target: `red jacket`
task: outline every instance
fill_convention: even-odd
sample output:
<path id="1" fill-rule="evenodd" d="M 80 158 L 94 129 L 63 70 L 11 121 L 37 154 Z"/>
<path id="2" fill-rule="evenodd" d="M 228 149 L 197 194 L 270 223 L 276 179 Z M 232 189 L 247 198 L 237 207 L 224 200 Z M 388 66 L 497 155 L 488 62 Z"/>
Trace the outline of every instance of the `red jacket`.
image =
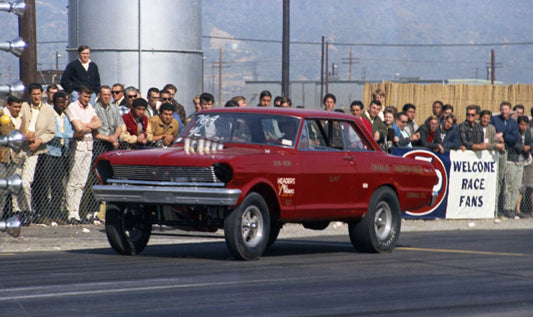
<path id="1" fill-rule="evenodd" d="M 129 112 L 123 115 L 122 117 L 128 131 L 131 135 L 138 135 L 138 127 L 137 122 L 131 110 Z M 146 136 L 146 132 L 148 123 L 148 118 L 144 115 L 143 114 L 142 121 L 143 132 Z"/>

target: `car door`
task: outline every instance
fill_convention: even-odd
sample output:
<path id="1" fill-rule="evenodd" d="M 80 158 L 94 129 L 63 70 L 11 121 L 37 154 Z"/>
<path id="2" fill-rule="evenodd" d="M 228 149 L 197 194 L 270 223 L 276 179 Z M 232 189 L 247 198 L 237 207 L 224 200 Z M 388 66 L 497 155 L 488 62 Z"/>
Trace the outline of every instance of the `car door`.
<path id="1" fill-rule="evenodd" d="M 375 150 L 360 127 L 353 122 L 344 120 L 341 124 L 346 155 L 351 160 L 353 160 L 352 169 L 350 172 L 349 177 L 345 178 L 346 183 L 345 186 L 350 188 L 351 201 L 357 213 L 365 212 L 371 195 L 371 189 L 372 182 L 383 169 L 387 169 L 388 165 L 379 161 L 383 156 Z"/>
<path id="2" fill-rule="evenodd" d="M 296 195 L 296 215 L 303 218 L 324 218 L 349 214 L 353 208 L 354 198 L 352 194 L 354 189 L 350 181 L 357 171 L 357 162 L 354 156 L 345 150 L 343 127 L 343 122 L 338 120 L 307 119 L 304 124 L 298 147 L 298 191 Z"/>

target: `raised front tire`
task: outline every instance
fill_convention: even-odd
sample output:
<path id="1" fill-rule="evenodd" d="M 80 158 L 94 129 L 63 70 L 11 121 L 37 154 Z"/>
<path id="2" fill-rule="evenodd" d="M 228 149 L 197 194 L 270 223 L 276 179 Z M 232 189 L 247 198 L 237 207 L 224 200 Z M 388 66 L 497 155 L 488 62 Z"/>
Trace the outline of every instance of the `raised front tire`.
<path id="1" fill-rule="evenodd" d="M 230 251 L 235 258 L 243 260 L 254 260 L 259 258 L 265 250 L 269 240 L 270 224 L 270 217 L 268 207 L 261 195 L 253 192 L 248 194 L 239 206 L 230 212 L 224 222 L 224 230 L 226 243 Z"/>
<path id="2" fill-rule="evenodd" d="M 118 253 L 122 255 L 135 255 L 144 250 L 149 240 L 151 234 L 152 224 L 144 221 L 143 209 L 133 206 L 124 206 L 108 204 L 106 211 L 106 220 L 105 225 L 107 238 L 112 248 Z"/>
<path id="3" fill-rule="evenodd" d="M 401 224 L 401 212 L 398 199 L 394 191 L 388 187 L 382 187 L 375 191 L 370 200 L 368 211 L 364 218 L 358 221 L 350 222 L 348 226 L 349 230 L 350 239 L 354 247 L 359 251 L 376 253 L 381 252 L 390 252 L 394 247 L 399 237 Z"/>

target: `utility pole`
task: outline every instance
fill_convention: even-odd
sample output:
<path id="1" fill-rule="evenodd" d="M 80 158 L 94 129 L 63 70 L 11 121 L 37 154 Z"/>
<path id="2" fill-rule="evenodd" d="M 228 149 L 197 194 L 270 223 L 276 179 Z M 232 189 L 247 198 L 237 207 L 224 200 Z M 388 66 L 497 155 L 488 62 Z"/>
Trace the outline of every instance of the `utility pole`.
<path id="1" fill-rule="evenodd" d="M 36 42 L 36 30 L 35 7 L 35 0 L 25 0 L 26 8 L 23 15 L 19 17 L 19 36 L 27 42 L 27 46 L 20 57 L 19 64 L 19 68 L 20 78 L 26 87 L 37 81 L 37 65 Z"/>
<path id="2" fill-rule="evenodd" d="M 228 62 L 224 62 L 223 59 L 223 48 L 219 48 L 219 61 L 217 62 L 213 62 L 212 64 L 212 68 L 213 72 L 214 72 L 214 68 L 218 68 L 219 70 L 219 75 L 218 73 L 219 81 L 218 79 L 219 84 L 218 91 L 218 105 L 221 106 L 223 105 L 222 100 L 222 68 L 226 68 L 229 67 Z M 214 81 L 214 73 L 213 74 L 213 83 Z"/>
<path id="3" fill-rule="evenodd" d="M 325 43 L 325 38 L 323 35 L 321 38 L 321 59 L 320 78 L 320 101 L 322 101 L 324 96 L 324 63 Z"/>
<path id="4" fill-rule="evenodd" d="M 290 73 L 289 75 L 290 65 L 290 0 L 283 0 L 283 24 L 282 47 L 282 96 L 288 97 L 290 92 L 289 91 Z"/>
<path id="5" fill-rule="evenodd" d="M 345 64 L 349 64 L 349 79 L 351 82 L 352 78 L 352 64 L 359 64 L 360 59 L 358 58 L 353 58 L 352 55 L 352 48 L 350 48 L 349 53 L 349 57 L 347 58 L 342 58 L 341 60 L 345 61 L 341 63 Z"/>
<path id="6" fill-rule="evenodd" d="M 221 99 L 222 81 L 222 73 L 223 59 L 222 61 L 223 55 L 223 48 L 220 48 L 219 57 L 219 87 L 218 96 L 219 106 L 223 105 L 222 104 Z"/>
<path id="7" fill-rule="evenodd" d="M 494 85 L 495 77 L 495 57 L 494 50 L 491 50 L 491 84 Z"/>
<path id="8" fill-rule="evenodd" d="M 328 57 L 328 50 L 329 42 L 326 42 L 325 49 L 325 76 L 326 74 L 325 81 L 325 91 L 327 95 L 329 92 L 329 75 L 328 62 L 329 64 Z M 322 102 L 323 99 L 319 101 Z"/>
<path id="9" fill-rule="evenodd" d="M 214 70 L 217 66 L 213 63 L 212 64 L 211 70 L 212 68 L 210 83 L 210 91 L 213 92 L 214 92 L 215 80 L 215 75 Z"/>
<path id="10" fill-rule="evenodd" d="M 494 83 L 496 80 L 495 72 L 496 68 L 502 68 L 501 63 L 496 63 L 495 60 L 495 55 L 494 50 L 491 50 L 491 56 L 490 63 L 487 63 L 486 69 L 487 71 L 487 80 L 491 79 L 491 84 L 494 85 Z"/>

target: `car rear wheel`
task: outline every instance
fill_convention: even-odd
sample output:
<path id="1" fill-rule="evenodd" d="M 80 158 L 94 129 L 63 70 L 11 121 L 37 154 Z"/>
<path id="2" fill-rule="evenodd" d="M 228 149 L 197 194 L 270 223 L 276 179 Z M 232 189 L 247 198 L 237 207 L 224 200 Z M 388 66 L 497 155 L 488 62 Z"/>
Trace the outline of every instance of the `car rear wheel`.
<path id="1" fill-rule="evenodd" d="M 143 221 L 143 209 L 141 208 L 129 206 L 121 206 L 108 203 L 106 213 L 106 222 L 105 222 L 107 238 L 112 248 L 118 253 L 122 255 L 136 255 L 143 251 L 149 240 L 151 234 L 152 224 Z"/>
<path id="2" fill-rule="evenodd" d="M 243 260 L 252 260 L 257 259 L 263 254 L 269 240 L 270 224 L 270 217 L 268 207 L 261 195 L 253 192 L 246 196 L 242 203 L 227 216 L 224 222 L 224 230 L 226 243 L 230 251 L 235 258 Z"/>
<path id="3" fill-rule="evenodd" d="M 401 222 L 401 212 L 397 196 L 391 188 L 387 187 L 380 187 L 372 196 L 368 207 L 368 211 L 364 218 L 354 222 L 350 222 L 348 227 L 351 242 L 356 249 L 363 252 L 390 252 L 394 247 L 399 237 Z"/>

